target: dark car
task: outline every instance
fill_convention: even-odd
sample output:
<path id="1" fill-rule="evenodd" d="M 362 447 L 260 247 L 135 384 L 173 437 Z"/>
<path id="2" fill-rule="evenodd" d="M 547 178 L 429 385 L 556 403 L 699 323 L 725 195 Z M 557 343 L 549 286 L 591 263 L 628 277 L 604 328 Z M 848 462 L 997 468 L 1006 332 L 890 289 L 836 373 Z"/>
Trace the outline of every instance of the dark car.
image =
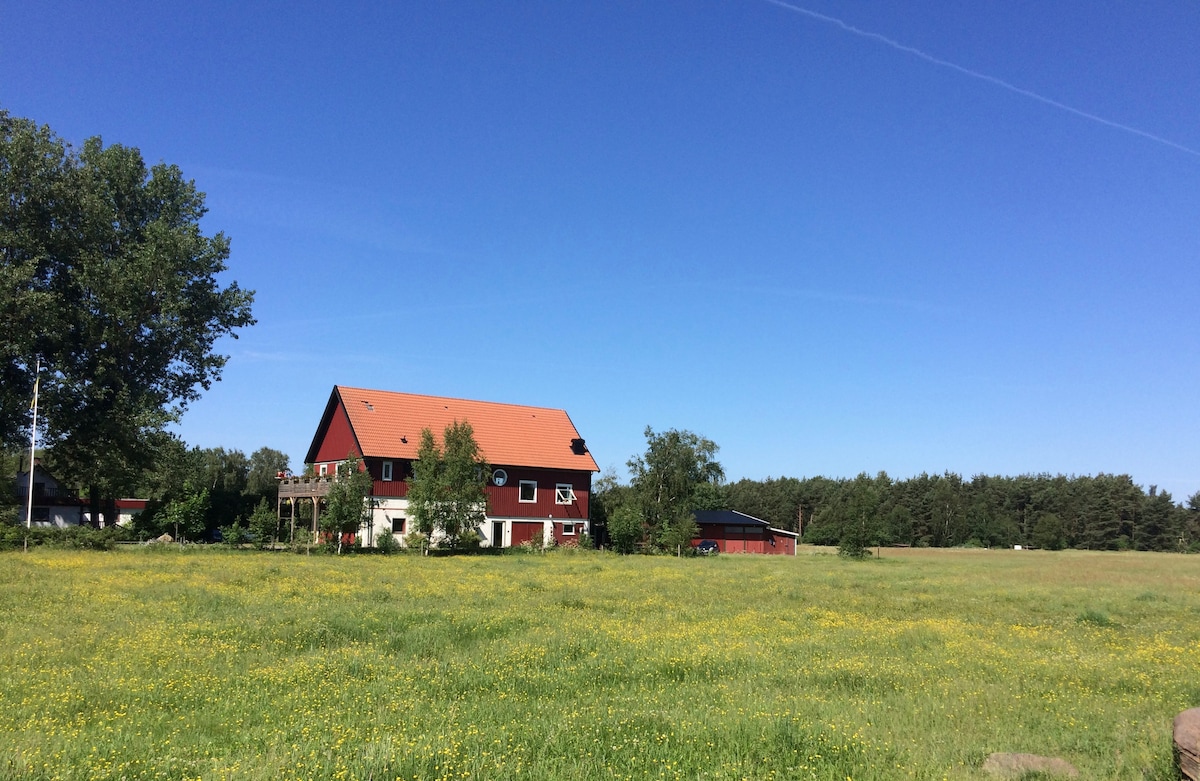
<path id="1" fill-rule="evenodd" d="M 719 546 L 717 542 L 713 540 L 702 540 L 696 547 L 697 552 L 701 555 L 715 555 L 719 553 Z"/>

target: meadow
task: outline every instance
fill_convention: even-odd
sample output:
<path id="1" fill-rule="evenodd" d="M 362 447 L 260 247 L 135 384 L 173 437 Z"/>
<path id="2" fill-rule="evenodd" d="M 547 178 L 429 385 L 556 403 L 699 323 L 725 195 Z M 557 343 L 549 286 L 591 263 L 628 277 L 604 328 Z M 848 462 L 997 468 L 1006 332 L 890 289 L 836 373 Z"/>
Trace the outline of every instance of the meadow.
<path id="1" fill-rule="evenodd" d="M 37 550 L 0 556 L 0 779 L 837 779 L 977 779 L 989 752 L 1018 751 L 1062 756 L 1088 779 L 1172 779 L 1171 718 L 1200 702 L 1200 555 L 959 550 L 884 550 L 880 560 L 855 562 L 828 555 L 686 559 L 617 556 L 592 552 L 439 558 L 366 556 L 336 557 L 242 551 L 137 549 L 106 552 Z"/>

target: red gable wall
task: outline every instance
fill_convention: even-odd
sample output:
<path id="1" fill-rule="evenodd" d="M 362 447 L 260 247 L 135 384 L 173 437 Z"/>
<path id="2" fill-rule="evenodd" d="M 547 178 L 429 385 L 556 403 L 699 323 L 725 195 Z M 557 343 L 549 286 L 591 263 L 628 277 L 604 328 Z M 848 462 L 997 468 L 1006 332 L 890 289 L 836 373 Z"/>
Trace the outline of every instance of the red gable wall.
<path id="1" fill-rule="evenodd" d="M 350 453 L 361 457 L 361 452 L 350 425 L 348 417 L 340 402 L 334 410 L 324 437 L 317 450 L 316 463 L 344 461 Z"/>

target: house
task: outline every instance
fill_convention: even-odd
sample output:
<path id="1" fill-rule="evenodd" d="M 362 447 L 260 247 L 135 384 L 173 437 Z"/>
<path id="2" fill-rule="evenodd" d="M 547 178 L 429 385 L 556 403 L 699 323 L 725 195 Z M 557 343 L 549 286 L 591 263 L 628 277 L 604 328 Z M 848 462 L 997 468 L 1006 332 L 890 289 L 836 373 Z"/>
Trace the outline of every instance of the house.
<path id="1" fill-rule="evenodd" d="M 699 536 L 693 540 L 693 546 L 699 545 L 703 540 L 714 540 L 721 552 L 739 552 L 765 554 L 796 555 L 799 533 L 771 527 L 768 522 L 746 514 L 731 510 L 715 511 L 697 511 L 693 514 L 700 529 Z"/>
<path id="2" fill-rule="evenodd" d="M 35 458 L 31 525 L 47 527 L 65 527 L 91 524 L 90 502 L 87 497 L 79 497 L 70 487 L 56 479 L 42 466 L 41 460 Z M 114 500 L 117 525 L 128 525 L 147 505 L 147 499 L 123 498 Z M 14 485 L 18 508 L 17 521 L 23 524 L 30 510 L 28 494 L 28 472 L 21 472 L 16 477 Z M 102 513 L 98 527 L 105 527 L 107 519 Z"/>
<path id="3" fill-rule="evenodd" d="M 312 477 L 284 477 L 280 483 L 278 514 L 295 526 L 303 503 L 311 503 L 311 530 L 318 528 L 322 499 L 328 492 L 338 464 L 349 456 L 361 458 L 372 479 L 372 518 L 360 531 L 362 543 L 374 547 L 382 534 L 392 534 L 399 541 L 412 530 L 408 513 L 407 484 L 424 429 L 430 429 L 439 443 L 446 427 L 456 421 L 470 423 L 483 457 L 492 468 L 486 488 L 488 499 L 487 518 L 479 532 L 485 546 L 508 548 L 540 536 L 567 545 L 589 532 L 589 503 L 592 475 L 600 470 L 565 410 L 556 409 L 334 386 L 304 461 L 312 467 Z"/>
<path id="4" fill-rule="evenodd" d="M 42 465 L 40 459 L 34 459 L 31 525 L 47 527 L 52 526 L 58 527 L 77 526 L 87 522 L 85 510 L 87 502 L 76 495 L 74 491 L 51 475 Z M 14 486 L 18 510 L 16 520 L 24 525 L 29 511 L 29 471 L 17 473 Z"/>
<path id="5" fill-rule="evenodd" d="M 117 517 L 116 523 L 120 526 L 127 526 L 131 524 L 135 518 L 141 514 L 146 508 L 149 501 L 145 499 L 129 498 L 122 498 L 114 500 Z"/>

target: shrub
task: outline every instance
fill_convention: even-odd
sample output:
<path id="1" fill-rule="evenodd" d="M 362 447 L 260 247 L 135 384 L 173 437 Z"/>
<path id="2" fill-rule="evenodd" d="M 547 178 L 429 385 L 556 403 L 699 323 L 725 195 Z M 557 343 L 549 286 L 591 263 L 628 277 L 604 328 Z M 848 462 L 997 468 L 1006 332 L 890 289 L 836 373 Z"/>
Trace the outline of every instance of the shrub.
<path id="1" fill-rule="evenodd" d="M 406 535 L 404 539 L 407 552 L 416 554 L 423 553 L 429 548 L 429 539 L 427 535 L 419 531 L 413 531 Z"/>
<path id="2" fill-rule="evenodd" d="M 548 541 L 541 529 L 534 532 L 530 539 L 523 542 L 517 547 L 524 552 L 543 552 L 548 549 L 555 547 L 556 543 L 552 536 Z"/>
<path id="3" fill-rule="evenodd" d="M 470 529 L 460 534 L 458 538 L 456 548 L 460 550 L 473 551 L 480 549 L 482 541 L 480 534 L 476 530 Z"/>
<path id="4" fill-rule="evenodd" d="M 376 550 L 380 553 L 386 555 L 398 552 L 403 548 L 394 535 L 390 531 L 386 531 L 377 537 L 376 542 Z"/>
<path id="5" fill-rule="evenodd" d="M 123 528 L 115 525 L 100 529 L 89 526 L 48 527 L 44 526 L 37 526 L 27 529 L 22 524 L 0 524 L 0 549 L 14 549 L 23 548 L 27 543 L 30 547 L 39 546 L 50 548 L 69 549 L 111 550 L 117 542 L 132 539 L 131 534 Z"/>
<path id="6" fill-rule="evenodd" d="M 872 554 L 868 548 L 869 540 L 865 522 L 851 522 L 846 525 L 838 545 L 839 555 L 850 558 L 861 559 L 868 557 Z"/>
<path id="7" fill-rule="evenodd" d="M 310 553 L 313 543 L 313 536 L 311 530 L 307 528 L 296 528 L 292 537 L 290 548 L 294 553 Z"/>
<path id="8" fill-rule="evenodd" d="M 1077 623 L 1090 624 L 1102 627 L 1116 627 L 1120 625 L 1113 620 L 1107 612 L 1091 608 L 1082 611 L 1077 618 Z"/>
<path id="9" fill-rule="evenodd" d="M 240 521 L 235 520 L 233 524 L 219 527 L 222 542 L 227 545 L 234 548 L 239 547 L 246 540 L 247 534 L 246 529 L 240 525 Z"/>
<path id="10" fill-rule="evenodd" d="M 261 549 L 269 545 L 273 545 L 278 534 L 278 520 L 276 511 L 271 508 L 265 496 L 255 508 L 248 521 L 248 530 L 253 537 L 257 547 Z"/>
<path id="11" fill-rule="evenodd" d="M 628 554 L 633 553 L 644 534 L 644 520 L 641 513 L 634 507 L 629 505 L 622 505 L 614 510 L 609 517 L 608 524 L 609 538 L 613 549 L 622 554 Z"/>

